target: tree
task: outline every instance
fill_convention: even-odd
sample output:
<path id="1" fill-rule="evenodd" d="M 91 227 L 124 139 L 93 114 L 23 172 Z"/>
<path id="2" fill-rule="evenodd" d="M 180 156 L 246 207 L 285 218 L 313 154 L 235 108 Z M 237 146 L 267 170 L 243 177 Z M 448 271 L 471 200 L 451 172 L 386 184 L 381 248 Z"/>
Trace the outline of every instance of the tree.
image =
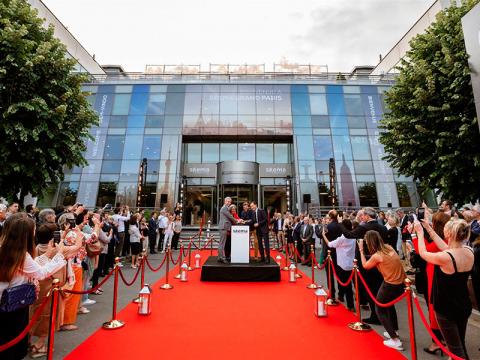
<path id="1" fill-rule="evenodd" d="M 461 18 L 480 0 L 468 0 L 458 7 L 452 6 L 438 13 L 436 20 L 426 31 L 411 40 L 410 49 L 398 68 L 400 72 L 395 84 L 386 94 L 386 103 L 389 110 L 381 124 L 385 131 L 380 136 L 380 142 L 384 145 L 387 154 L 385 159 L 403 175 L 411 176 L 425 187 L 434 189 L 445 197 L 460 203 L 474 201 L 480 197 L 480 188 L 476 182 L 480 179 L 480 138 L 475 111 L 473 92 L 461 24 Z"/>
<path id="2" fill-rule="evenodd" d="M 53 36 L 53 27 L 43 28 L 43 20 L 37 17 L 37 12 L 24 0 L 0 0 L 0 154 L 2 161 L 0 168 L 0 195 L 10 199 L 15 199 L 17 193 L 21 193 L 20 200 L 29 192 L 33 195 L 41 196 L 49 185 L 54 184 L 63 179 L 63 169 L 87 164 L 82 154 L 86 149 L 86 140 L 92 137 L 88 134 L 90 127 L 98 123 L 98 117 L 87 101 L 86 94 L 81 91 L 81 84 L 87 80 L 86 76 L 73 72 L 76 61 L 67 57 L 66 47 Z"/>

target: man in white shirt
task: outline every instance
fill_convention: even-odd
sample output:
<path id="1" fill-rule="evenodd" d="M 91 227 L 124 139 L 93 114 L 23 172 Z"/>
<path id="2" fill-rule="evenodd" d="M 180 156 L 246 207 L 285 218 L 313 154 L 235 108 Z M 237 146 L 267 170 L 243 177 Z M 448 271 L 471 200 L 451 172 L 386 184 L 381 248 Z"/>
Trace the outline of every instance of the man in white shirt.
<path id="1" fill-rule="evenodd" d="M 123 214 L 120 207 L 115 208 L 114 213 L 112 217 L 114 221 L 117 226 L 118 238 L 118 242 L 116 245 L 114 253 L 116 258 L 121 256 L 123 248 L 125 237 L 125 221 L 129 220 L 131 214 L 127 205 L 124 209 L 125 215 Z"/>
<path id="2" fill-rule="evenodd" d="M 160 215 L 158 218 L 158 230 L 159 238 L 157 248 L 159 252 L 163 250 L 163 244 L 165 236 L 165 230 L 167 226 L 168 222 L 168 217 L 165 209 L 164 209 L 160 211 Z"/>

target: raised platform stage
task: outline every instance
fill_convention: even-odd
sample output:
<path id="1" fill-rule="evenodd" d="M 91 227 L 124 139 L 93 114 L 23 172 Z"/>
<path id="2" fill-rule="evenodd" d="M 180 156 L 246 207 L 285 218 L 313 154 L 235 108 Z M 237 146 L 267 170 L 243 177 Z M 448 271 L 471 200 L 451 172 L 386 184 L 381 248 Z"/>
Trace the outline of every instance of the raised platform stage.
<path id="1" fill-rule="evenodd" d="M 261 263 L 250 260 L 249 264 L 232 263 L 228 264 L 218 263 L 216 256 L 210 256 L 202 267 L 201 276 L 201 281 L 234 282 L 277 282 L 281 279 L 280 268 L 274 260 L 273 258 L 270 258 L 270 264 Z"/>

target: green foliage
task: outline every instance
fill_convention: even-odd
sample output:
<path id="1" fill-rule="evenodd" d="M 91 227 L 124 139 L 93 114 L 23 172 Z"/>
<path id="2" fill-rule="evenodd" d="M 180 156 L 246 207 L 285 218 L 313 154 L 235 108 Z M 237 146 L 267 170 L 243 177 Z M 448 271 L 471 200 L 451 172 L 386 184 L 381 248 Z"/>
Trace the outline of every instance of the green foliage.
<path id="1" fill-rule="evenodd" d="M 461 7 L 453 6 L 444 10 L 437 15 L 436 21 L 423 33 L 410 40 L 411 49 L 399 67 L 400 72 L 396 83 L 386 94 L 386 102 L 390 112 L 386 114 L 381 126 L 385 130 L 380 137 L 380 141 L 385 147 L 387 155 L 385 159 L 402 174 L 412 177 L 424 186 L 441 192 L 445 198 L 449 198 L 460 203 L 472 201 L 480 198 L 480 188 L 476 182 L 480 179 L 480 138 L 467 55 L 464 42 L 461 19 L 479 0 L 466 0 Z"/>
<path id="2" fill-rule="evenodd" d="M 86 94 L 81 92 L 81 84 L 86 81 L 85 75 L 71 73 L 75 64 L 75 60 L 67 58 L 66 47 L 53 36 L 53 27 L 43 28 L 43 20 L 37 17 L 37 11 L 31 8 L 25 0 L 0 0 L 0 153 L 2 157 L 2 165 L 0 169 L 0 195 L 13 199 L 21 189 L 22 196 L 30 192 L 34 195 L 41 195 L 46 189 L 48 185 L 63 180 L 63 167 L 84 166 L 86 162 L 82 154 L 86 149 L 85 142 L 90 137 L 89 132 L 90 127 L 98 123 L 98 118 L 87 101 Z"/>

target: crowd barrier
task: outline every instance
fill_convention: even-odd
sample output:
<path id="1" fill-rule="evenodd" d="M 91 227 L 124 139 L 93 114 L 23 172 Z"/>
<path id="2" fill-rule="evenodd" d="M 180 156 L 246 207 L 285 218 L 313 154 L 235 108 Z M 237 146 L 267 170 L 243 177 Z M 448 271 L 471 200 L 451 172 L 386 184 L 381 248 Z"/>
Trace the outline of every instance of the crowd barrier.
<path id="1" fill-rule="evenodd" d="M 52 281 L 52 288 L 39 307 L 32 316 L 27 326 L 18 336 L 6 343 L 0 345 L 0 353 L 20 342 L 29 332 L 38 319 L 43 310 L 48 303 L 50 298 L 52 298 L 51 306 L 47 360 L 53 359 L 53 350 L 55 334 L 55 325 L 58 297 L 67 294 L 81 295 L 95 292 L 113 276 L 114 280 L 114 287 L 111 320 L 103 324 L 103 329 L 117 329 L 124 326 L 125 322 L 117 318 L 117 306 L 119 278 L 126 287 L 134 285 L 140 275 L 140 290 L 145 286 L 145 269 L 149 268 L 153 272 L 157 272 L 166 265 L 165 283 L 159 287 L 165 290 L 174 288 L 169 282 L 170 270 L 169 264 L 177 265 L 184 263 L 188 265 L 188 270 L 193 270 L 191 262 L 193 246 L 199 252 L 207 250 L 209 245 L 212 252 L 213 237 L 208 238 L 203 246 L 197 246 L 194 242 L 198 235 L 188 238 L 188 246 L 184 246 L 181 239 L 179 255 L 175 261 L 171 251 L 168 247 L 159 267 L 153 267 L 148 258 L 146 250 L 144 250 L 139 258 L 140 265 L 130 281 L 127 280 L 121 269 L 119 258 L 116 258 L 114 267 L 97 286 L 85 291 L 60 290 L 58 278 Z M 368 331 L 372 329 L 369 325 L 362 322 L 361 309 L 359 300 L 359 285 L 362 284 L 370 298 L 380 307 L 390 307 L 405 299 L 407 303 L 409 328 L 412 360 L 417 360 L 417 353 L 413 306 L 414 305 L 424 326 L 431 337 L 443 352 L 455 360 L 464 360 L 450 352 L 435 335 L 431 329 L 417 297 L 411 286 L 411 281 L 407 278 L 405 282 L 405 292 L 397 298 L 387 303 L 382 303 L 378 301 L 370 289 L 365 279 L 359 270 L 356 259 L 354 260 L 353 269 L 347 280 L 343 282 L 338 276 L 332 259 L 330 249 L 323 264 L 319 264 L 316 259 L 313 245 L 311 246 L 309 255 L 306 259 L 299 254 L 295 242 L 295 249 L 293 255 L 289 251 L 288 244 L 283 248 L 285 265 L 281 270 L 290 270 L 290 265 L 295 263 L 295 278 L 301 278 L 296 265 L 300 262 L 305 264 L 310 263 L 312 270 L 311 282 L 306 288 L 315 289 L 321 286 L 315 283 L 315 269 L 326 270 L 327 274 L 328 291 L 327 292 L 330 301 L 332 284 L 330 280 L 332 275 L 341 286 L 348 286 L 353 282 L 355 289 L 356 305 L 355 314 L 357 321 L 347 324 L 350 329 L 357 331 Z M 179 265 L 179 272 L 174 278 L 180 279 L 182 270 Z M 326 303 L 331 306 L 336 304 L 332 301 Z M 139 302 L 137 297 L 133 302 Z"/>

